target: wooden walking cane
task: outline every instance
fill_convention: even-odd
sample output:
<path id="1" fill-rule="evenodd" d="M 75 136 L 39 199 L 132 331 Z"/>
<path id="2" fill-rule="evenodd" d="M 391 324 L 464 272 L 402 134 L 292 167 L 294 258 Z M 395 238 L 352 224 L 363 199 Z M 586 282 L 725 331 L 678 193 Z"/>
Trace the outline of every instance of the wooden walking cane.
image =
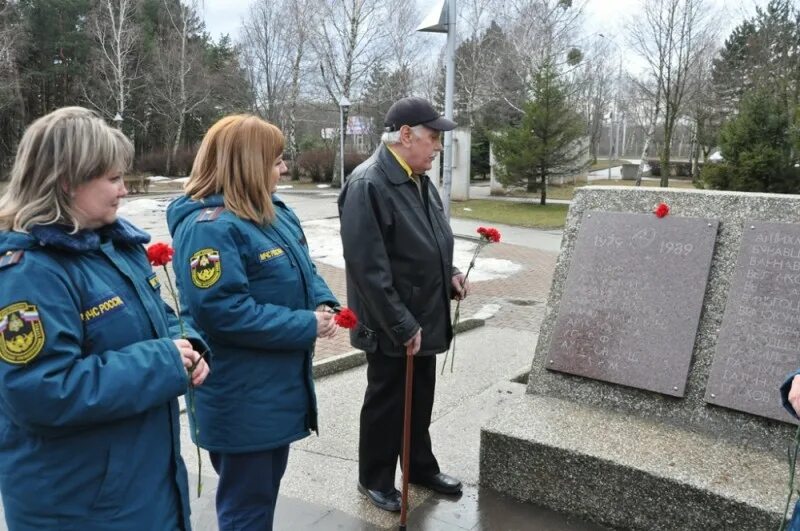
<path id="1" fill-rule="evenodd" d="M 413 368 L 414 358 L 411 347 L 407 347 L 404 412 L 402 452 L 402 490 L 400 524 L 399 529 L 405 531 L 406 527 L 408 507 L 408 496 L 410 456 L 411 422 L 412 391 L 413 387 Z"/>

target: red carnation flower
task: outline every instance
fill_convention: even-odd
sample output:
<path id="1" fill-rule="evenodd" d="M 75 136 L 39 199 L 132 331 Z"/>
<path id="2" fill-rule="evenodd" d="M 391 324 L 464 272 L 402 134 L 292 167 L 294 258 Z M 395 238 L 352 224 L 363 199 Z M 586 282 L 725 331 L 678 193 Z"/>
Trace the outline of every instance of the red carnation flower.
<path id="1" fill-rule="evenodd" d="M 343 328 L 352 329 L 356 327 L 358 323 L 357 317 L 353 311 L 346 307 L 344 307 L 339 309 L 334 317 L 334 320 L 337 325 Z"/>
<path id="2" fill-rule="evenodd" d="M 484 239 L 490 242 L 495 243 L 499 242 L 501 238 L 500 232 L 496 228 L 479 227 L 477 230 L 478 234 Z"/>
<path id="3" fill-rule="evenodd" d="M 658 218 L 662 218 L 666 216 L 669 212 L 670 208 L 667 204 L 662 202 L 657 205 L 653 212 Z"/>
<path id="4" fill-rule="evenodd" d="M 149 262 L 154 266 L 166 266 L 172 259 L 174 252 L 173 248 L 167 244 L 162 242 L 157 242 L 147 248 L 147 254 Z"/>

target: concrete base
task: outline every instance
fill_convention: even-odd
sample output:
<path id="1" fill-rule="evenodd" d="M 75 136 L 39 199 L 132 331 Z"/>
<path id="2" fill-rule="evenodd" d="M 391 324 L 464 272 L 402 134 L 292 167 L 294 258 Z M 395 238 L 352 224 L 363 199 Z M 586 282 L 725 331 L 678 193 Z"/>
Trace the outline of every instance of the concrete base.
<path id="1" fill-rule="evenodd" d="M 778 528 L 787 493 L 788 467 L 785 459 L 673 427 L 624 414 L 597 409 L 554 398 L 527 395 L 520 402 L 491 421 L 481 432 L 480 484 L 523 501 L 541 505 L 617 528 L 654 531 L 665 530 L 747 530 Z"/>

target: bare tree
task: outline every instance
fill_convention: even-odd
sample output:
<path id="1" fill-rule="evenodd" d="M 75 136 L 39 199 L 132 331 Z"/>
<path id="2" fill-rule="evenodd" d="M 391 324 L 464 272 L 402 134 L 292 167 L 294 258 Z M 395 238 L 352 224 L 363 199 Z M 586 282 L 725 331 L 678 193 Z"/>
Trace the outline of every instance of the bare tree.
<path id="1" fill-rule="evenodd" d="M 615 85 L 621 86 L 620 80 L 614 80 L 613 70 L 608 41 L 604 38 L 599 38 L 592 41 L 588 48 L 592 52 L 584 57 L 581 68 L 576 72 L 575 81 L 577 85 L 577 98 L 582 107 L 582 113 L 586 120 L 589 139 L 589 152 L 593 162 L 597 161 L 600 140 L 604 118 L 609 111 Z"/>
<path id="2" fill-rule="evenodd" d="M 655 104 L 653 116 L 642 153 L 642 164 L 637 175 L 637 185 L 641 180 L 641 172 L 659 116 L 663 112 L 662 121 L 664 140 L 660 156 L 661 186 L 668 186 L 669 181 L 672 140 L 676 124 L 684 109 L 685 98 L 688 91 L 690 74 L 698 65 L 714 37 L 705 0 L 644 0 L 643 16 L 634 18 L 628 26 L 632 47 L 648 64 L 648 78 L 654 82 L 655 87 L 651 97 Z"/>
<path id="3" fill-rule="evenodd" d="M 24 39 L 24 32 L 18 20 L 17 4 L 13 2 L 0 1 L 0 95 L 0 109 L 19 104 L 19 112 L 24 113 L 25 107 L 22 98 L 19 75 L 16 63 L 18 52 Z"/>
<path id="4" fill-rule="evenodd" d="M 202 74 L 202 55 L 190 49 L 192 37 L 197 33 L 199 26 L 197 15 L 198 0 L 178 1 L 176 7 L 165 0 L 163 4 L 171 31 L 162 37 L 161 49 L 157 57 L 154 72 L 156 79 L 154 86 L 153 109 L 170 120 L 176 127 L 167 166 L 168 172 L 180 146 L 187 116 L 208 98 L 210 91 L 207 78 Z"/>
<path id="5" fill-rule="evenodd" d="M 313 37 L 311 41 L 320 70 L 321 87 L 334 106 L 338 109 L 341 96 L 353 101 L 359 89 L 366 81 L 376 61 L 387 55 L 384 0 L 317 0 L 315 12 L 317 16 Z M 341 185 L 341 175 L 334 170 L 333 186 Z M 347 124 L 347 112 L 344 112 L 344 123 Z M 335 164 L 339 167 L 338 152 Z M 346 127 L 339 134 L 346 135 Z"/>
<path id="6" fill-rule="evenodd" d="M 90 15 L 88 27 L 96 42 L 99 60 L 96 64 L 96 73 L 90 84 L 98 89 L 94 90 L 84 88 L 84 97 L 99 111 L 111 119 L 117 112 L 121 118 L 125 116 L 126 105 L 130 98 L 131 86 L 138 76 L 139 56 L 137 49 L 139 34 L 135 20 L 136 0 L 101 0 Z"/>
<path id="7" fill-rule="evenodd" d="M 259 0 L 251 5 L 247 16 L 243 19 L 241 40 L 242 50 L 251 80 L 253 85 L 256 107 L 260 114 L 270 121 L 283 126 L 284 108 L 288 95 L 293 56 L 292 41 L 295 26 L 286 24 L 286 20 L 292 12 L 288 10 L 294 2 L 287 0 L 276 1 L 268 0 Z"/>
<path id="8" fill-rule="evenodd" d="M 508 35 L 508 40 L 514 47 L 514 55 L 520 61 L 518 73 L 524 86 L 531 87 L 534 79 L 544 65 L 554 65 L 559 71 L 567 64 L 566 59 L 568 52 L 573 46 L 583 21 L 583 10 L 586 4 L 586 0 L 574 3 L 570 0 L 508 0 L 503 3 L 497 16 Z"/>

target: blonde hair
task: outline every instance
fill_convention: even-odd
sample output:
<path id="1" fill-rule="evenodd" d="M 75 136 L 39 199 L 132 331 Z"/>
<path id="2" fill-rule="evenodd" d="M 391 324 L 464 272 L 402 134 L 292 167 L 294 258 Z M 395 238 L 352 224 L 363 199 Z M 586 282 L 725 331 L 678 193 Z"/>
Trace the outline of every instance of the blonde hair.
<path id="1" fill-rule="evenodd" d="M 125 171 L 132 161 L 134 150 L 133 145 L 122 132 L 110 126 L 97 113 L 81 107 L 64 107 L 36 120 L 28 127 L 19 143 L 8 189 L 0 199 L 0 229 L 27 232 L 32 226 L 61 223 L 72 226 L 74 232 L 80 229 L 71 200 L 71 194 L 79 185 L 113 171 Z"/>
<path id="2" fill-rule="evenodd" d="M 223 194 L 225 208 L 242 218 L 264 225 L 274 219 L 274 210 L 268 180 L 277 159 L 284 150 L 284 136 L 276 126 L 256 116 L 243 114 L 224 117 L 214 124 L 205 135 L 193 164 L 190 178 L 185 187 L 186 195 L 197 201 L 214 194 Z"/>

